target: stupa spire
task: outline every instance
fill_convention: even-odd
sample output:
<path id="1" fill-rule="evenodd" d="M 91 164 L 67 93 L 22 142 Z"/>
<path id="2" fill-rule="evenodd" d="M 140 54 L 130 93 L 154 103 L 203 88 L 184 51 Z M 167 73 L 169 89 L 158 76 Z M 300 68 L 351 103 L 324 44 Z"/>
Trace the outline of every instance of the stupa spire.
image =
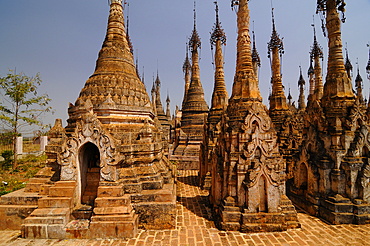
<path id="1" fill-rule="evenodd" d="M 131 68 L 136 70 L 132 53 L 131 52 L 131 48 L 128 42 L 127 34 L 125 29 L 124 20 L 123 8 L 122 4 L 122 0 L 110 0 L 110 14 L 109 14 L 107 30 L 105 39 L 103 43 L 102 48 L 99 54 L 98 60 L 97 62 L 96 71 L 111 69 L 119 69 L 115 66 L 107 66 L 106 62 L 110 64 L 114 62 L 118 65 L 123 66 L 123 63 L 129 63 Z M 120 60 L 119 62 L 112 58 L 108 53 L 113 47 L 122 49 L 120 52 L 116 52 L 115 56 Z M 123 59 L 128 59 L 128 61 L 123 61 Z"/>
<path id="2" fill-rule="evenodd" d="M 344 101 L 349 102 L 344 104 L 342 102 L 341 107 L 352 104 L 355 98 L 352 88 L 352 85 L 345 68 L 342 50 L 341 27 L 339 15 L 338 11 L 344 12 L 345 3 L 344 0 L 322 0 L 318 2 L 318 7 L 317 11 L 321 11 L 326 17 L 326 26 L 328 38 L 328 44 L 329 52 L 327 72 L 325 86 L 324 84 L 323 102 L 324 106 L 330 107 L 334 100 Z M 342 16 L 342 21 L 345 22 L 344 13 Z"/>
<path id="3" fill-rule="evenodd" d="M 124 15 L 123 11 L 122 0 L 110 0 L 110 10 L 107 27 L 106 36 L 96 62 L 96 67 L 93 75 L 88 79 L 77 100 L 76 105 L 86 102 L 88 98 L 92 103 L 94 110 L 102 107 L 116 110 L 117 109 L 127 107 L 127 110 L 133 107 L 140 107 L 143 112 L 153 113 L 150 104 L 149 96 L 146 90 L 145 85 L 141 82 L 135 66 L 134 58 L 128 41 L 124 23 Z M 111 95 L 110 102 L 106 104 L 107 95 Z M 136 92 L 133 94 L 129 92 L 131 90 Z"/>
<path id="4" fill-rule="evenodd" d="M 305 81 L 302 74 L 302 69 L 300 65 L 300 76 L 298 81 L 299 91 L 300 89 L 298 104 L 298 108 L 301 109 L 305 109 L 306 107 L 305 100 L 304 89 Z"/>
<path id="5" fill-rule="evenodd" d="M 186 43 L 186 57 L 183 64 L 184 79 L 185 81 L 184 95 L 182 105 L 182 109 L 184 106 L 186 101 L 189 88 L 191 79 L 191 64 L 189 59 L 188 50 L 189 50 L 188 43 Z"/>
<path id="6" fill-rule="evenodd" d="M 151 91 L 152 103 L 153 111 L 156 115 L 157 114 L 156 109 L 156 87 L 155 82 L 153 77 L 153 82 Z"/>
<path id="7" fill-rule="evenodd" d="M 269 98 L 270 102 L 270 110 L 284 110 L 288 109 L 288 104 L 287 106 L 285 94 L 283 88 L 281 72 L 281 62 L 280 60 L 284 52 L 283 42 L 276 30 L 275 23 L 274 13 L 274 9 L 272 7 L 272 33 L 270 41 L 268 44 L 268 56 L 271 62 L 271 69 L 272 75 L 271 79 L 272 87 L 272 92 Z"/>
<path id="8" fill-rule="evenodd" d="M 199 54 L 197 50 L 201 48 L 201 41 L 198 32 L 196 28 L 196 16 L 195 1 L 194 4 L 194 25 L 191 38 L 190 37 L 189 43 L 189 47 L 191 51 L 192 55 L 192 62 L 191 79 L 191 83 L 195 83 L 199 84 L 200 80 L 199 58 Z"/>
<path id="9" fill-rule="evenodd" d="M 157 74 L 155 82 L 155 87 L 156 98 L 155 96 L 156 102 L 155 100 L 157 115 L 165 115 L 163 108 L 163 105 L 162 105 L 160 92 L 161 88 L 161 82 L 159 78 L 159 73 L 157 70 Z"/>
<path id="10" fill-rule="evenodd" d="M 364 102 L 363 93 L 363 80 L 360 74 L 358 60 L 357 62 L 357 75 L 355 81 L 355 85 L 356 89 L 357 99 L 358 99 L 360 103 L 362 103 Z"/>
<path id="11" fill-rule="evenodd" d="M 223 29 L 221 28 L 221 24 L 219 20 L 219 12 L 217 1 L 215 1 L 216 9 L 216 22 L 210 39 L 211 45 L 212 50 L 215 45 L 215 58 L 214 62 L 215 64 L 214 85 L 214 89 L 212 97 L 211 107 L 211 111 L 216 110 L 224 109 L 227 105 L 228 95 L 226 88 L 224 74 L 224 69 L 223 67 L 224 63 L 224 59 L 222 51 L 222 45 L 226 45 L 226 36 Z"/>
<path id="12" fill-rule="evenodd" d="M 251 50 L 251 42 L 249 30 L 250 18 L 250 14 L 248 4 L 248 0 L 242 0 L 236 1 L 232 0 L 232 7 L 235 7 L 237 14 L 237 24 L 238 28 L 237 47 L 236 70 L 234 80 L 231 97 L 229 101 L 230 111 L 229 109 L 229 114 L 239 114 L 233 109 L 235 104 L 239 105 L 237 106 L 242 112 L 244 102 L 257 101 L 262 101 L 257 79 L 253 69 Z"/>
<path id="13" fill-rule="evenodd" d="M 170 103 L 170 98 L 168 93 L 167 92 L 166 105 L 166 115 L 168 120 L 172 119 L 171 118 Z"/>
<path id="14" fill-rule="evenodd" d="M 350 78 L 351 80 L 352 74 L 353 67 L 351 62 L 349 58 L 348 51 L 347 47 L 345 49 L 346 55 L 345 64 L 345 68 L 349 79 Z"/>
<path id="15" fill-rule="evenodd" d="M 313 64 L 313 60 L 314 59 L 310 58 L 310 66 L 308 70 L 308 74 L 309 80 L 310 85 L 309 96 L 313 96 L 315 89 L 314 71 Z"/>
<path id="16" fill-rule="evenodd" d="M 315 100 L 319 100 L 322 98 L 323 92 L 322 70 L 321 66 L 320 59 L 322 60 L 323 58 L 323 54 L 322 49 L 320 46 L 317 41 L 316 34 L 316 30 L 314 24 L 312 24 L 314 35 L 314 41 L 310 53 L 311 60 L 315 61 L 314 62 L 314 76 L 315 80 L 314 93 L 314 98 Z"/>
<path id="17" fill-rule="evenodd" d="M 253 40 L 252 53 L 252 60 L 253 68 L 255 75 L 258 81 L 258 70 L 261 65 L 261 62 L 260 57 L 256 48 L 256 44 L 255 40 L 256 40 L 255 36 L 255 32 L 253 30 L 252 33 Z"/>
<path id="18" fill-rule="evenodd" d="M 189 46 L 191 53 L 192 57 L 191 76 L 189 88 L 187 92 L 186 99 L 184 97 L 185 103 L 182 109 L 182 117 L 181 122 L 182 128 L 186 134 L 190 134 L 194 131 L 194 127 L 198 127 L 203 129 L 204 118 L 204 114 L 208 114 L 208 108 L 207 104 L 204 99 L 204 93 L 202 85 L 200 78 L 199 57 L 198 49 L 200 49 L 201 45 L 201 41 L 196 28 L 196 17 L 195 0 L 194 2 L 194 25 L 191 37 L 189 41 Z M 193 122 L 197 121 L 197 123 Z"/>
<path id="19" fill-rule="evenodd" d="M 367 44 L 368 49 L 369 47 L 369 58 L 366 68 L 367 76 L 370 81 L 370 42 L 369 44 Z M 370 97 L 369 99 L 369 104 L 370 102 Z"/>
<path id="20" fill-rule="evenodd" d="M 131 39 L 129 35 L 129 15 L 127 15 L 126 26 L 126 30 L 127 34 L 126 36 L 128 44 L 129 45 L 130 51 L 133 55 L 134 51 L 134 49 L 132 44 Z"/>

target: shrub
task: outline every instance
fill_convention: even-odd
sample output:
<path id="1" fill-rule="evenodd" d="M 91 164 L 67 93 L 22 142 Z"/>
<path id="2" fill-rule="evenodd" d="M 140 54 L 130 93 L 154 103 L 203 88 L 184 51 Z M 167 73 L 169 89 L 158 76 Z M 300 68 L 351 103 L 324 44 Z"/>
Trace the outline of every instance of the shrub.
<path id="1" fill-rule="evenodd" d="M 6 150 L 2 152 L 1 155 L 4 159 L 5 160 L 0 162 L 0 167 L 3 169 L 7 169 L 12 166 L 12 164 L 13 160 L 12 160 L 14 153 L 12 150 Z"/>

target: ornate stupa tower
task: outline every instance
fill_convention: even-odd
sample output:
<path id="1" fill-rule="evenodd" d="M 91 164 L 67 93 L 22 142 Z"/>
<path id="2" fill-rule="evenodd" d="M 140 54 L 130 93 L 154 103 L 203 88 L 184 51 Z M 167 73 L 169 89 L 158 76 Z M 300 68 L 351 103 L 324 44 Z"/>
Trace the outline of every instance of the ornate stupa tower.
<path id="1" fill-rule="evenodd" d="M 169 94 L 167 94 L 166 103 L 166 116 L 168 121 L 172 120 L 171 119 L 171 115 L 170 104 L 170 99 Z"/>
<path id="2" fill-rule="evenodd" d="M 224 114 L 228 104 L 228 94 L 226 88 L 224 74 L 224 59 L 222 50 L 222 46 L 226 44 L 226 36 L 219 20 L 219 10 L 217 0 L 216 3 L 216 22 L 210 39 L 211 45 L 211 50 L 215 47 L 214 64 L 215 68 L 214 77 L 214 88 L 211 101 L 211 108 L 207 120 L 205 133 L 201 151 L 202 151 L 200 162 L 200 172 L 199 170 L 200 185 L 205 189 L 209 189 L 211 185 L 211 162 L 213 162 L 209 159 L 214 157 L 214 150 L 217 139 L 220 134 L 220 122 L 223 115 Z"/>
<path id="3" fill-rule="evenodd" d="M 314 59 L 310 58 L 310 65 L 308 70 L 307 73 L 309 80 L 309 94 L 307 100 L 308 107 L 310 105 L 313 99 L 315 90 L 315 81 L 313 64 L 313 60 Z"/>
<path id="4" fill-rule="evenodd" d="M 333 108 L 334 107 L 338 109 L 335 111 L 344 111 L 341 113 L 345 113 L 347 107 L 353 105 L 355 97 L 352 87 L 351 81 L 346 71 L 342 49 L 343 48 L 341 36 L 341 22 L 338 11 L 344 11 L 345 4 L 343 0 L 340 1 L 331 0 L 319 1 L 318 6 L 318 10 L 325 14 L 326 18 L 326 27 L 328 39 L 329 53 L 326 78 L 322 101 L 324 108 Z M 345 20 L 343 16 L 342 21 Z M 340 105 L 339 107 L 335 105 Z"/>
<path id="5" fill-rule="evenodd" d="M 237 12 L 238 35 L 237 46 L 237 60 L 232 95 L 229 101 L 226 117 L 221 119 L 221 134 L 216 144 L 217 158 L 213 158 L 212 169 L 212 185 L 210 195 L 210 200 L 215 209 L 219 226 L 226 230 L 240 230 L 244 232 L 269 231 L 279 231 L 298 226 L 297 216 L 294 208 L 289 200 L 285 195 L 285 162 L 279 152 L 276 133 L 266 107 L 262 102 L 257 79 L 253 67 L 251 51 L 251 43 L 249 31 L 249 15 L 248 0 L 231 1 Z"/>
<path id="6" fill-rule="evenodd" d="M 345 47 L 346 55 L 345 63 L 345 67 L 347 74 L 348 78 L 350 79 L 352 78 L 352 74 L 353 68 L 352 64 L 349 58 L 348 51 L 347 47 L 346 49 Z"/>
<path id="7" fill-rule="evenodd" d="M 364 104 L 363 89 L 363 80 L 360 74 L 359 67 L 358 63 L 357 66 L 357 74 L 355 80 L 356 93 L 357 99 L 358 100 L 360 104 Z"/>
<path id="8" fill-rule="evenodd" d="M 160 124 L 160 126 L 159 127 L 162 133 L 162 138 L 164 146 L 164 152 L 167 157 L 169 153 L 169 146 L 170 136 L 171 126 L 167 116 L 164 110 L 161 100 L 161 93 L 160 95 L 161 89 L 161 82 L 160 80 L 158 71 L 157 70 L 157 75 L 155 81 L 153 85 L 155 96 L 154 98 L 155 102 L 154 101 L 156 115 Z"/>
<path id="9" fill-rule="evenodd" d="M 256 40 L 254 30 L 253 33 L 253 39 L 252 56 L 252 62 L 253 68 L 256 78 L 260 77 L 259 76 L 258 74 L 259 72 L 259 67 L 261 66 L 261 62 L 259 54 L 256 47 Z"/>
<path id="10" fill-rule="evenodd" d="M 194 26 L 192 34 L 188 44 L 192 54 L 192 60 L 190 84 L 186 94 L 186 98 L 184 98 L 184 104 L 182 108 L 181 127 L 178 137 L 177 143 L 174 147 L 173 155 L 171 155 L 171 160 L 175 160 L 179 161 L 178 169 L 194 169 L 199 170 L 199 161 L 200 145 L 203 140 L 204 126 L 208 113 L 208 106 L 204 98 L 204 92 L 200 78 L 199 57 L 198 49 L 200 49 L 201 43 L 196 27 L 196 16 L 195 5 L 194 8 Z"/>
<path id="11" fill-rule="evenodd" d="M 313 100 L 321 100 L 321 99 L 323 95 L 323 90 L 322 69 L 320 61 L 321 60 L 323 60 L 323 52 L 317 40 L 316 34 L 316 30 L 314 25 L 311 26 L 313 26 L 314 36 L 314 41 L 310 53 L 311 60 L 315 61 L 314 62 L 314 82 L 315 80 L 314 93 Z"/>
<path id="12" fill-rule="evenodd" d="M 322 52 L 316 44 L 316 35 L 310 57 L 315 59 L 315 75 L 316 79 L 315 94 L 315 101 L 306 109 L 307 114 L 305 118 L 305 135 L 301 147 L 300 155 L 293 170 L 294 183 L 288 189 L 289 197 L 300 207 L 312 214 L 317 215 L 334 224 L 350 223 L 363 224 L 370 222 L 370 188 L 368 184 L 370 167 L 368 161 L 370 147 L 368 143 L 369 125 L 369 119 L 366 113 L 366 107 L 361 100 L 362 95 L 361 88 L 355 96 L 350 79 L 351 67 L 347 61 L 347 69 L 343 60 L 339 12 L 344 12 L 345 0 L 323 0 L 318 2 L 318 11 L 321 11 L 326 20 L 326 27 L 329 51 L 328 66 L 325 84 L 322 93 L 320 86 L 320 78 L 321 70 L 317 65 Z M 358 88 L 362 87 L 358 82 Z"/>
<path id="13" fill-rule="evenodd" d="M 299 93 L 298 108 L 300 110 L 305 110 L 306 106 L 305 102 L 304 87 L 305 83 L 306 83 L 303 77 L 302 72 L 301 65 L 300 67 L 300 74 L 298 82 L 299 89 Z"/>
<path id="14" fill-rule="evenodd" d="M 184 108 L 187 97 L 188 91 L 190 86 L 191 76 L 191 72 L 192 66 L 189 59 L 188 52 L 188 44 L 186 44 L 187 49 L 186 52 L 186 57 L 183 64 L 183 69 L 185 84 L 184 91 L 184 95 L 182 104 L 182 108 Z"/>
<path id="15" fill-rule="evenodd" d="M 23 234 L 30 237 L 43 237 L 43 231 L 50 230 L 45 236 L 61 238 L 77 236 L 91 238 L 114 238 L 136 236 L 137 227 L 162 229 L 175 227 L 176 201 L 175 186 L 171 172 L 172 166 L 164 154 L 162 136 L 155 119 L 155 114 L 144 85 L 139 79 L 125 29 L 122 0 L 111 0 L 107 31 L 106 36 L 99 54 L 94 72 L 86 82 L 74 104 L 70 104 L 68 110 L 69 117 L 66 129 L 57 126 L 53 128 L 55 138 L 51 138 L 52 145 L 45 151 L 49 157 L 48 164 L 55 172 L 48 186 L 48 193 L 43 194 L 43 204 L 27 219 Z M 51 227 L 48 222 L 51 210 L 60 206 L 64 212 L 60 214 L 66 224 Z M 42 225 L 35 225 L 35 219 L 39 221 Z M 56 204 L 56 200 L 64 201 Z"/>
<path id="16" fill-rule="evenodd" d="M 271 94 L 269 97 L 270 106 L 269 110 L 270 116 L 277 130 L 279 131 L 289 108 L 288 106 L 286 97 L 283 89 L 281 69 L 281 60 L 284 50 L 283 42 L 276 30 L 274 14 L 272 8 L 272 33 L 270 41 L 268 44 L 268 56 L 271 62 L 271 66 L 272 78 L 271 76 L 272 90 Z"/>

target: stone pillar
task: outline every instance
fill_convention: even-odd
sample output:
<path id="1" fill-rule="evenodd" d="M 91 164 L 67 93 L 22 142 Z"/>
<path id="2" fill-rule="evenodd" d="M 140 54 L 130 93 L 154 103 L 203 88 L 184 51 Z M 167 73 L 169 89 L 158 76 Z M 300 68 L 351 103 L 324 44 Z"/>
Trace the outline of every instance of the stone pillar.
<path id="1" fill-rule="evenodd" d="M 21 136 L 17 137 L 16 138 L 16 146 L 15 151 L 17 155 L 19 155 L 23 154 L 23 137 Z"/>
<path id="2" fill-rule="evenodd" d="M 40 151 L 45 151 L 45 148 L 48 143 L 48 137 L 46 136 L 40 136 Z"/>

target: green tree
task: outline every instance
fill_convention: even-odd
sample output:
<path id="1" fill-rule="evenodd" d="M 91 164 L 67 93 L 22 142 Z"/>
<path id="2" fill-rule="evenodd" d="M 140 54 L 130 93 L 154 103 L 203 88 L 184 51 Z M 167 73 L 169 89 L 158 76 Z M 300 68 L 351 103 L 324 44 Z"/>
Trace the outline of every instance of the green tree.
<path id="1" fill-rule="evenodd" d="M 16 137 L 22 132 L 20 132 L 23 127 L 33 125 L 44 126 L 40 118 L 44 113 L 51 112 L 52 108 L 48 105 L 51 100 L 47 94 L 38 95 L 37 90 L 42 81 L 38 72 L 34 77 L 29 77 L 22 73 L 17 74 L 14 70 L 9 70 L 9 73 L 4 77 L 0 77 L 0 90 L 2 94 L 2 99 L 0 102 L 0 119 L 6 128 L 10 130 L 13 136 L 13 143 L 14 159 L 13 168 L 17 167 L 17 162 Z"/>

